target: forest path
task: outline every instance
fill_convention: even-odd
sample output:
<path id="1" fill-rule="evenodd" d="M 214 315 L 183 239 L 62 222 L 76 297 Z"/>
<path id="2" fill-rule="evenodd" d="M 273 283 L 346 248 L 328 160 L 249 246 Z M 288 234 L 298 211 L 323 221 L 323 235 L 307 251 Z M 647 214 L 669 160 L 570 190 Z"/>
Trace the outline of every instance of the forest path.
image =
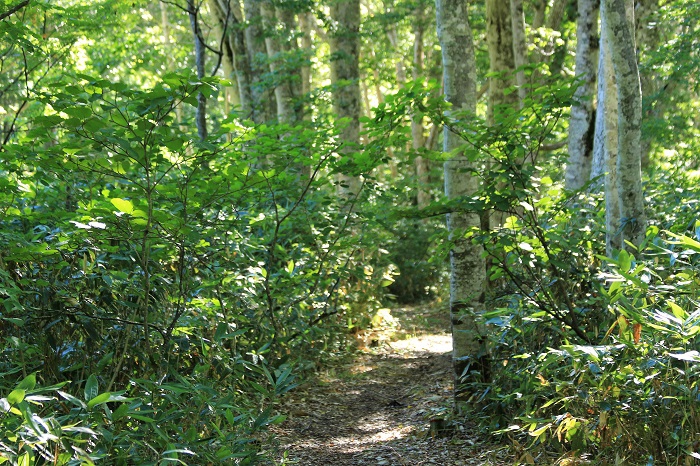
<path id="1" fill-rule="evenodd" d="M 282 401 L 281 412 L 288 416 L 286 421 L 272 429 L 278 443 L 277 465 L 296 464 L 306 466 L 346 465 L 379 465 L 402 466 L 435 465 L 444 466 L 512 464 L 504 447 L 487 443 L 473 432 L 468 425 L 459 426 L 449 437 L 431 434 L 430 420 L 448 416 L 452 410 L 451 343 L 444 305 L 395 309 L 384 319 L 383 328 L 365 334 L 361 342 L 369 345 L 350 360 L 334 363 L 326 367 L 312 379 L 306 381 Z"/>

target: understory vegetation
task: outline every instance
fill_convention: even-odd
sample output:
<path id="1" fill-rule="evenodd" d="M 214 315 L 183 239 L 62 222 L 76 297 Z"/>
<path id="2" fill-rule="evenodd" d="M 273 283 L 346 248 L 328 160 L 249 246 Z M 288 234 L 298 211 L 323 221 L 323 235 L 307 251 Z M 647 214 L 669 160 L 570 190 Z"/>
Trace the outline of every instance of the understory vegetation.
<path id="1" fill-rule="evenodd" d="M 564 188 L 565 149 L 550 147 L 567 137 L 569 112 L 580 80 L 550 73 L 545 65 L 526 67 L 528 77 L 538 80 L 522 105 L 488 123 L 481 102 L 478 116 L 454 113 L 448 117 L 436 76 L 417 76 L 375 98 L 361 120 L 361 144 L 348 150 L 342 134 L 351 121 L 334 116 L 327 66 L 322 67 L 319 86 L 298 99 L 309 114 L 299 121 L 259 123 L 228 104 L 229 79 L 170 68 L 166 51 L 148 48 L 159 39 L 146 27 L 121 50 L 115 33 L 121 21 L 137 22 L 137 14 L 124 5 L 32 2 L 33 9 L 20 19 L 3 16 L 0 105 L 3 126 L 0 154 L 0 465 L 74 465 L 257 464 L 267 459 L 264 430 L 284 420 L 275 403 L 327 359 L 352 350 L 351 333 L 371 327 L 379 310 L 394 305 L 449 298 L 449 252 L 454 243 L 443 223 L 447 212 L 470 212 L 500 220 L 491 228 L 457 232 L 483 246 L 489 285 L 481 320 L 488 331 L 489 373 L 469 384 L 468 410 L 454 413 L 454 421 L 476 420 L 480 429 L 512 446 L 519 464 L 541 464 L 553 457 L 589 460 L 591 464 L 688 465 L 700 461 L 700 218 L 697 26 L 684 23 L 678 11 L 699 16 L 691 1 L 665 12 L 688 32 L 644 61 L 662 76 L 691 84 L 649 97 L 646 132 L 655 141 L 643 177 L 649 227 L 642 245 L 606 254 L 605 202 L 596 178 L 576 192 Z M 418 118 L 426 128 L 443 126 L 460 136 L 480 187 L 474 195 L 448 200 L 442 193 L 441 163 L 450 157 L 431 146 L 412 147 L 411 125 Z M 195 122 L 203 98 L 212 103 L 209 134 L 202 138 Z M 428 161 L 428 175 L 419 180 L 413 168 L 418 157 Z M 395 67 L 376 65 L 378 90 Z M 137 46 L 145 54 L 133 63 L 120 55 Z M 383 30 L 391 19 L 378 15 L 366 28 Z M 279 79 L 274 68 L 261 86 L 271 90 Z M 574 60 L 562 49 L 556 57 L 564 69 Z M 55 31 L 37 32 L 47 17 L 55 20 Z M 418 192 L 429 194 L 430 202 L 419 206 Z M 178 48 L 171 58 L 184 61 L 185 48 Z M 348 189 L 349 179 L 361 183 L 359 193 Z M 406 12 L 394 22 L 411 23 Z M 111 33 L 110 46 L 98 42 Z"/>

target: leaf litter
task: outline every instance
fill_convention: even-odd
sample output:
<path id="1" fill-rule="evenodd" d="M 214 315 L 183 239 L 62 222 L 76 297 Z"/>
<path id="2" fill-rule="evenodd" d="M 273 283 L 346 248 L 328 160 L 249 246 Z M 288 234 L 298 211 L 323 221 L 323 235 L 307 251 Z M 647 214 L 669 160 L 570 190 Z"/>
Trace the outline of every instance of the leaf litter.
<path id="1" fill-rule="evenodd" d="M 334 361 L 283 400 L 279 410 L 288 417 L 285 422 L 271 428 L 276 440 L 276 465 L 324 466 L 329 465 L 369 465 L 410 466 L 429 465 L 452 466 L 485 465 L 499 466 L 514 463 L 508 448 L 479 433 L 469 422 L 458 423 L 448 432 L 430 427 L 443 426 L 443 419 L 451 417 L 453 407 L 452 392 L 453 388 L 450 352 L 449 320 L 443 306 L 418 306 L 391 310 L 394 320 L 359 337 L 358 345 L 361 350 L 351 361 Z"/>

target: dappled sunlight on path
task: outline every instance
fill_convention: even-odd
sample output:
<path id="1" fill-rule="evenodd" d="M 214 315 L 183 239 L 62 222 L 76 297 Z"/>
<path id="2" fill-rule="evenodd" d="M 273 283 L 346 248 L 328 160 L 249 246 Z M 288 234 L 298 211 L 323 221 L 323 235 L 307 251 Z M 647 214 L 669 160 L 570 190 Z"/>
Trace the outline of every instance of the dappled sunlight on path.
<path id="1" fill-rule="evenodd" d="M 402 334 L 393 328 L 393 338 L 377 337 L 380 344 L 359 353 L 352 362 L 330 368 L 296 390 L 286 399 L 281 409 L 289 418 L 273 430 L 279 441 L 278 464 L 295 464 L 313 466 L 338 465 L 434 465 L 444 466 L 509 464 L 498 460 L 504 453 L 502 449 L 488 446 L 465 426 L 461 426 L 448 438 L 435 438 L 428 430 L 430 419 L 444 416 L 452 410 L 451 337 L 446 332 L 446 320 L 432 308 L 410 308 L 394 311 L 404 328 L 410 328 L 410 334 Z"/>

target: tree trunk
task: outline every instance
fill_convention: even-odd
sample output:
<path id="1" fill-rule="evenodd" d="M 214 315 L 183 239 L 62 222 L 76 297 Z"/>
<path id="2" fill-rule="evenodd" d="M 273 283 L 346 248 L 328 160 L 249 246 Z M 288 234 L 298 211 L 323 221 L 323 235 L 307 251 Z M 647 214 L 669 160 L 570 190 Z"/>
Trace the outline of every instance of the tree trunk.
<path id="1" fill-rule="evenodd" d="M 498 124 L 504 116 L 512 112 L 517 108 L 518 96 L 514 93 L 507 93 L 506 90 L 513 85 L 513 72 L 515 67 L 513 49 L 513 40 L 510 2 L 502 0 L 486 0 L 487 39 L 489 58 L 489 71 L 492 75 L 489 79 L 489 95 L 487 111 L 487 121 L 489 125 Z M 482 224 L 482 228 L 491 228 L 502 225 L 507 215 L 506 213 L 497 211 L 489 214 L 485 213 Z"/>
<path id="2" fill-rule="evenodd" d="M 195 59 L 197 76 L 200 81 L 204 76 L 205 72 L 204 68 L 205 52 L 203 41 L 202 34 L 199 28 L 199 8 L 195 6 L 194 0 L 187 0 L 187 5 L 191 29 L 193 34 L 195 47 Z M 199 139 L 203 141 L 207 138 L 206 111 L 206 96 L 200 91 L 197 96 L 196 124 Z"/>
<path id="3" fill-rule="evenodd" d="M 303 103 L 304 89 L 304 67 L 308 68 L 306 60 L 301 58 L 308 50 L 301 50 L 296 35 L 299 32 L 300 26 L 295 19 L 295 12 L 287 5 L 276 8 L 276 14 L 283 28 L 283 37 L 279 39 L 281 49 L 287 57 L 291 57 L 297 64 L 287 71 L 285 78 L 289 91 L 291 97 L 292 109 L 294 113 L 294 120 L 299 121 L 304 120 L 305 110 Z M 300 15 L 306 14 L 303 11 Z"/>
<path id="4" fill-rule="evenodd" d="M 424 30 L 425 10 L 423 5 L 419 4 L 416 8 L 413 26 L 414 39 L 413 56 L 413 80 L 418 79 L 423 75 L 424 67 Z M 431 202 L 431 198 L 429 188 L 430 160 L 418 155 L 417 155 L 414 161 L 418 186 L 417 193 L 417 207 L 424 208 Z M 425 148 L 426 140 L 425 133 L 425 129 L 422 116 L 413 114 L 411 120 L 412 147 L 415 151 Z"/>
<path id="5" fill-rule="evenodd" d="M 532 27 L 535 29 L 543 27 L 545 23 L 546 10 L 547 6 L 547 0 L 533 0 L 533 7 L 534 11 Z"/>
<path id="6" fill-rule="evenodd" d="M 265 39 L 264 38 L 267 54 L 267 60 L 270 72 L 274 81 L 274 89 L 275 99 L 277 104 L 276 108 L 277 120 L 281 123 L 292 123 L 295 119 L 295 115 L 293 105 L 293 97 L 289 79 L 281 70 L 280 63 L 282 59 L 282 54 L 278 37 L 276 33 L 278 22 L 274 6 L 270 3 L 265 1 L 261 3 L 260 8 Z"/>
<path id="7" fill-rule="evenodd" d="M 239 6 L 231 0 L 210 0 L 210 9 L 215 18 L 220 35 L 221 51 L 223 55 L 224 69 L 228 77 L 234 81 L 237 95 L 234 104 L 239 106 L 244 118 L 252 118 L 252 77 L 251 64 L 247 53 L 244 32 L 241 26 L 243 15 Z"/>
<path id="8" fill-rule="evenodd" d="M 574 95 L 575 102 L 572 106 L 569 127 L 569 136 L 568 143 L 569 157 L 565 173 L 566 189 L 577 190 L 584 186 L 590 179 L 593 155 L 593 139 L 595 127 L 595 112 L 593 104 L 593 96 L 595 91 L 596 75 L 596 66 L 598 59 L 598 0 L 578 0 L 578 7 L 576 65 L 576 75 L 582 80 Z"/>
<path id="9" fill-rule="evenodd" d="M 645 237 L 646 223 L 641 176 L 641 133 L 642 103 L 640 79 L 637 63 L 634 33 L 633 0 L 602 0 L 606 19 L 605 24 L 617 88 L 618 108 L 618 132 L 619 142 L 617 162 L 618 178 L 617 186 L 620 202 L 621 236 L 620 242 L 623 248 L 626 240 L 638 247 Z"/>
<path id="10" fill-rule="evenodd" d="M 359 53 L 360 49 L 359 34 L 361 16 L 359 0 L 334 0 L 330 7 L 331 16 L 336 24 L 330 35 L 331 57 L 331 80 L 333 88 L 333 109 L 338 121 L 343 121 L 340 136 L 342 146 L 340 150 L 344 157 L 349 158 L 358 149 L 360 141 L 359 134 L 360 130 L 361 96 L 359 84 Z M 339 194 L 346 198 L 355 197 L 360 191 L 360 179 L 356 176 L 344 174 L 340 178 Z M 355 166 L 350 159 L 346 165 L 351 169 Z"/>
<path id="11" fill-rule="evenodd" d="M 527 64 L 527 41 L 525 27 L 525 18 L 522 0 L 510 0 L 513 41 L 513 49 L 514 65 L 517 70 L 516 75 L 516 83 L 518 87 L 518 95 L 519 105 L 522 110 L 525 99 L 527 95 L 525 73 L 522 67 Z"/>
<path id="12" fill-rule="evenodd" d="M 269 71 L 266 47 L 263 34 L 260 0 L 244 0 L 245 19 L 247 26 L 244 33 L 247 56 L 250 64 L 251 74 L 251 118 L 257 125 L 274 120 L 275 110 L 274 95 L 271 89 L 264 82 L 264 75 Z"/>
<path id="13" fill-rule="evenodd" d="M 610 54 L 609 34 L 606 26 L 607 16 L 602 8 L 600 12 L 601 22 L 601 32 L 599 53 L 598 86 L 598 109 L 596 115 L 596 132 L 594 142 L 594 161 L 591 176 L 596 177 L 605 174 L 604 181 L 604 187 L 606 211 L 606 254 L 611 258 L 614 251 L 620 249 L 621 245 L 619 232 L 620 228 L 620 201 L 617 186 L 618 124 L 618 111 L 617 94 Z"/>
<path id="14" fill-rule="evenodd" d="M 645 51 L 657 51 L 661 40 L 660 32 L 659 11 L 659 0 L 642 0 L 637 2 L 635 10 L 636 22 L 636 41 L 638 45 L 639 57 L 639 62 L 643 63 L 645 59 Z M 658 94 L 661 84 L 654 70 L 650 69 L 640 75 L 643 100 L 644 120 L 659 118 L 660 114 L 646 99 L 650 101 Z M 648 166 L 652 142 L 652 132 L 642 133 L 641 148 L 642 152 L 641 158 L 643 167 Z"/>
<path id="15" fill-rule="evenodd" d="M 486 0 L 487 38 L 490 65 L 489 72 L 497 75 L 489 77 L 489 103 L 487 116 L 489 124 L 493 124 L 500 119 L 501 112 L 512 111 L 517 100 L 517 95 L 512 93 L 506 94 L 505 90 L 513 84 L 511 73 L 514 71 L 513 40 L 510 4 L 502 0 Z"/>
<path id="16" fill-rule="evenodd" d="M 473 377 L 480 373 L 480 380 L 485 381 L 489 376 L 485 329 L 479 315 L 483 307 L 485 276 L 485 267 L 481 246 L 475 245 L 463 232 L 479 228 L 480 219 L 477 213 L 453 212 L 446 218 L 453 246 L 450 255 L 450 308 L 453 342 L 453 362 L 455 381 L 455 398 L 459 401 L 466 401 L 468 396 L 463 383 L 465 375 L 469 374 Z M 436 0 L 437 30 L 442 52 L 445 99 L 453 105 L 447 117 L 454 111 L 476 112 L 476 68 L 472 33 L 468 22 L 468 3 L 463 0 Z M 444 164 L 445 192 L 448 200 L 475 194 L 478 188 L 478 180 L 468 172 L 472 165 L 463 154 L 456 154 Z M 463 143 L 462 139 L 447 128 L 444 128 L 443 151 L 449 154 Z"/>

